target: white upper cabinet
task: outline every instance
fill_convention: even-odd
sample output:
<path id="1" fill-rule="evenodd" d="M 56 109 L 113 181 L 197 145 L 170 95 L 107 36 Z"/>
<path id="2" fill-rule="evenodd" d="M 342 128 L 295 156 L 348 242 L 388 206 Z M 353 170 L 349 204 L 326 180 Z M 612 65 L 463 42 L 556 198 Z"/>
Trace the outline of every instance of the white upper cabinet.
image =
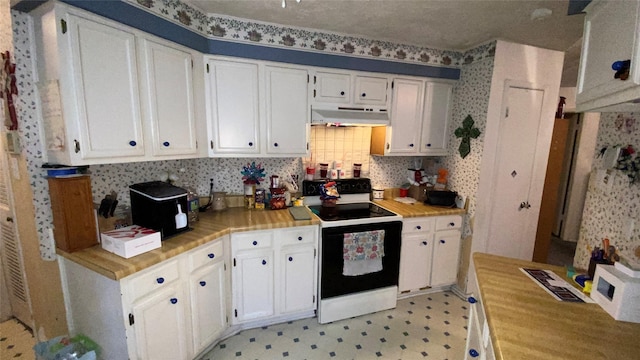
<path id="1" fill-rule="evenodd" d="M 39 78 L 38 85 L 43 118 L 43 129 L 48 162 L 69 165 L 80 165 L 194 157 L 199 155 L 196 149 L 197 128 L 204 127 L 204 105 L 193 98 L 196 92 L 204 92 L 203 86 L 194 87 L 191 60 L 194 56 L 199 59 L 198 53 L 123 25 L 59 3 L 50 2 L 31 12 L 34 22 Z"/>
<path id="2" fill-rule="evenodd" d="M 428 155 L 447 155 L 447 150 L 449 134 L 453 88 L 452 83 L 426 82 L 423 116 L 420 147 L 420 153 Z"/>
<path id="3" fill-rule="evenodd" d="M 80 17 L 69 14 L 66 17 L 66 30 L 62 24 L 62 35 L 67 37 L 67 41 L 61 41 L 61 46 L 69 45 L 70 83 L 60 82 L 60 92 L 65 102 L 63 113 L 76 120 L 75 124 L 77 131 L 69 129 L 64 148 L 72 148 L 71 158 L 74 163 L 85 162 L 90 159 L 136 156 L 144 156 L 144 148 L 138 84 L 135 34 L 111 26 L 105 25 Z M 73 98 L 66 99 L 65 93 L 73 94 Z"/>
<path id="4" fill-rule="evenodd" d="M 335 70 L 317 70 L 313 72 L 313 85 L 312 104 L 315 108 L 324 108 L 351 107 L 361 108 L 365 107 L 385 108 L 388 106 L 389 94 L 389 79 L 387 75 Z"/>
<path id="5" fill-rule="evenodd" d="M 577 111 L 583 111 L 593 110 L 600 111 L 640 111 L 640 81 L 640 1 L 636 0 L 628 1 L 593 1 L 586 9 L 586 13 L 581 57 L 578 78 L 576 101 Z M 624 65 L 625 61 L 629 61 L 628 65 L 629 69 L 628 74 L 621 74 L 616 79 L 617 67 L 613 64 Z"/>
<path id="6" fill-rule="evenodd" d="M 196 154 L 196 118 L 194 106 L 193 71 L 193 64 L 192 55 L 185 49 L 166 42 L 161 43 L 145 39 L 141 39 L 141 48 L 143 84 L 144 103 L 149 121 L 153 155 L 169 155 Z"/>
<path id="7" fill-rule="evenodd" d="M 299 156 L 306 156 L 308 151 L 309 118 L 310 114 L 308 96 L 308 73 L 306 69 L 272 66 L 265 66 L 265 97 L 266 101 L 267 149 L 268 154 Z"/>
<path id="8" fill-rule="evenodd" d="M 260 119 L 259 85 L 258 86 L 259 67 L 257 63 L 250 62 L 209 59 L 207 63 L 207 87 L 208 91 L 207 98 L 209 145 L 209 156 L 226 155 L 252 155 L 260 153 L 259 133 Z"/>

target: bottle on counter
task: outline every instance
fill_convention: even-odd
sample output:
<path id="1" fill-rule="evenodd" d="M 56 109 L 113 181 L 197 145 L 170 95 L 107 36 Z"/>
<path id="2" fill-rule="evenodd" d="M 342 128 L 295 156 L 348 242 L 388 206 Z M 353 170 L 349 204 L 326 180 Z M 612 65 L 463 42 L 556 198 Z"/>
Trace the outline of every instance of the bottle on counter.
<path id="1" fill-rule="evenodd" d="M 188 215 L 187 213 L 189 223 L 193 223 L 199 221 L 199 197 L 193 188 L 189 186 L 185 187 L 187 191 L 187 205 Z"/>

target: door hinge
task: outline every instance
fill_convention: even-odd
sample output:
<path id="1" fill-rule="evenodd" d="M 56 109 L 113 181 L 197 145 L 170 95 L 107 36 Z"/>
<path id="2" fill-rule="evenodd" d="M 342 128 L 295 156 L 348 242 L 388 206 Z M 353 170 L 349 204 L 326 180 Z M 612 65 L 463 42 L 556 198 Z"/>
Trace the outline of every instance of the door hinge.
<path id="1" fill-rule="evenodd" d="M 307 141 L 306 145 L 306 149 L 309 150 L 309 144 Z"/>
<path id="2" fill-rule="evenodd" d="M 67 30 L 67 24 L 66 20 L 62 19 L 60 20 L 61 22 L 61 26 L 62 34 L 66 34 Z"/>
<path id="3" fill-rule="evenodd" d="M 509 116 L 509 109 L 507 106 L 505 113 L 505 118 L 508 118 Z"/>
<path id="4" fill-rule="evenodd" d="M 307 81 L 309 84 L 310 80 L 310 76 L 311 75 L 307 74 Z"/>
<path id="5" fill-rule="evenodd" d="M 314 247 L 314 259 L 316 256 L 316 250 Z"/>
<path id="6" fill-rule="evenodd" d="M 212 139 L 210 142 L 210 146 L 213 151 L 214 148 L 214 143 Z"/>
<path id="7" fill-rule="evenodd" d="M 206 72 L 209 73 L 209 64 L 206 64 Z"/>
<path id="8" fill-rule="evenodd" d="M 228 270 L 227 269 L 226 263 L 223 264 L 224 271 Z"/>
<path id="9" fill-rule="evenodd" d="M 233 262 L 233 266 L 236 267 L 236 260 L 234 257 Z"/>
<path id="10" fill-rule="evenodd" d="M 74 149 L 75 153 L 79 153 L 80 151 L 80 145 L 79 141 L 74 139 Z"/>
<path id="11" fill-rule="evenodd" d="M 392 81 L 391 83 L 391 87 L 393 90 L 394 86 L 394 81 Z"/>
<path id="12" fill-rule="evenodd" d="M 237 319 L 238 315 L 237 309 L 234 309 L 234 315 Z"/>
<path id="13" fill-rule="evenodd" d="M 230 322 L 229 321 L 228 316 L 226 316 L 226 323 Z"/>
<path id="14" fill-rule="evenodd" d="M 388 142 L 386 145 L 386 149 L 389 150 L 390 149 L 390 145 Z"/>
<path id="15" fill-rule="evenodd" d="M 314 74 L 314 78 L 313 83 L 316 84 L 316 77 Z"/>
<path id="16" fill-rule="evenodd" d="M 129 324 L 130 326 L 134 325 L 135 322 L 134 315 L 130 313 L 128 316 L 129 318 Z"/>
<path id="17" fill-rule="evenodd" d="M 197 150 L 198 148 L 198 142 L 196 139 L 195 146 Z"/>
<path id="18" fill-rule="evenodd" d="M 313 95 L 314 99 L 316 96 L 316 91 L 314 88 Z"/>
<path id="19" fill-rule="evenodd" d="M 317 302 L 316 301 L 316 297 L 317 296 L 313 295 L 313 303 Z"/>

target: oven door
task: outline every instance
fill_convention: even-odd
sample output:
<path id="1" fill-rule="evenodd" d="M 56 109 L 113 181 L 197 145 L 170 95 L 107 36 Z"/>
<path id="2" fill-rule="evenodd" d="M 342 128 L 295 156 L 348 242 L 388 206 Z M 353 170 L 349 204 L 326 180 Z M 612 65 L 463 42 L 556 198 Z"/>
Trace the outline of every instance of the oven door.
<path id="1" fill-rule="evenodd" d="M 398 285 L 402 221 L 393 221 L 358 225 L 353 225 L 323 228 L 321 246 L 321 279 L 320 298 L 324 299 Z M 362 232 L 375 230 L 385 230 L 384 245 L 384 256 L 382 260 L 382 270 L 376 272 L 355 276 L 343 276 L 343 243 L 344 235 L 348 233 Z"/>

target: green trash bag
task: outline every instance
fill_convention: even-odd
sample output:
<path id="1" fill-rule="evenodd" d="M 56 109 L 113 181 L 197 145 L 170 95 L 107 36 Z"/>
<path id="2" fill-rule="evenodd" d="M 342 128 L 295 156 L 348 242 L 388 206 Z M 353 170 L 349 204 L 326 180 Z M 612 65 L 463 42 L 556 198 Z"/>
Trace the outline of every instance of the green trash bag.
<path id="1" fill-rule="evenodd" d="M 36 360 L 96 360 L 99 349 L 98 345 L 92 340 L 84 335 L 80 334 L 70 338 L 67 336 L 61 336 L 36 344 L 34 348 L 36 355 Z"/>

